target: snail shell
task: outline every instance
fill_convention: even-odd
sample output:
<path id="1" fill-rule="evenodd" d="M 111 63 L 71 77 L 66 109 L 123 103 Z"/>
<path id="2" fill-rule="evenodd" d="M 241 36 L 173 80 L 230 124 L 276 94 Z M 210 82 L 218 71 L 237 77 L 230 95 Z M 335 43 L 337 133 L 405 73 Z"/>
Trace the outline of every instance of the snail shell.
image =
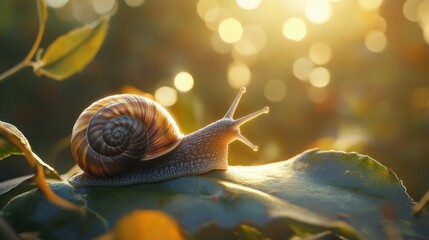
<path id="1" fill-rule="evenodd" d="M 154 101 L 137 95 L 126 94 L 110 96 L 97 101 L 92 104 L 80 115 L 73 128 L 71 143 L 71 149 L 73 157 L 82 170 L 93 176 L 100 177 L 104 177 L 113 176 L 127 171 L 141 161 L 154 159 L 171 151 L 182 141 L 183 135 L 180 131 L 176 123 L 167 110 Z"/>

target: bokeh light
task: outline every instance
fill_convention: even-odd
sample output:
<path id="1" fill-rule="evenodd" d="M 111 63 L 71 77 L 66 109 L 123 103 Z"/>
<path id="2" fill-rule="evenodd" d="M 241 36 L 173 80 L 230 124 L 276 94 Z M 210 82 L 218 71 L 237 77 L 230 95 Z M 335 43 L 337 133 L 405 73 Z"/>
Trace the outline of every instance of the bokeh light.
<path id="1" fill-rule="evenodd" d="M 421 0 L 406 0 L 403 6 L 403 14 L 409 21 L 416 22 L 418 21 L 418 11 Z"/>
<path id="2" fill-rule="evenodd" d="M 429 1 L 427 0 L 422 0 L 424 1 L 420 1 L 418 6 L 417 13 L 418 20 L 424 25 L 429 24 Z"/>
<path id="3" fill-rule="evenodd" d="M 332 13 L 331 6 L 329 0 L 307 0 L 307 2 L 305 12 L 306 16 L 312 23 L 319 24 L 326 22 L 331 18 Z"/>
<path id="4" fill-rule="evenodd" d="M 383 1 L 384 0 L 358 0 L 359 5 L 364 9 L 367 10 L 376 10 L 382 5 Z"/>
<path id="5" fill-rule="evenodd" d="M 125 3 L 130 7 L 138 7 L 142 5 L 145 1 L 146 0 L 125 0 Z"/>
<path id="6" fill-rule="evenodd" d="M 309 52 L 309 56 L 310 60 L 316 64 L 321 65 L 327 64 L 331 59 L 332 57 L 332 51 L 331 47 L 327 44 L 323 42 L 314 42 L 310 47 Z"/>
<path id="7" fill-rule="evenodd" d="M 87 23 L 92 21 L 97 18 L 97 14 L 91 1 L 70 1 L 71 14 L 78 22 L 83 23 Z"/>
<path id="8" fill-rule="evenodd" d="M 218 29 L 219 35 L 222 40 L 227 43 L 233 43 L 237 42 L 241 39 L 243 32 L 243 28 L 241 23 L 237 20 L 233 18 L 227 18 L 220 23 Z"/>
<path id="9" fill-rule="evenodd" d="M 304 21 L 299 18 L 294 18 L 287 19 L 284 23 L 282 29 L 283 34 L 286 39 L 289 39 L 295 41 L 300 41 L 304 39 L 307 34 L 307 26 Z"/>
<path id="10" fill-rule="evenodd" d="M 162 106 L 169 107 L 174 105 L 177 101 L 177 93 L 175 89 L 167 86 L 163 86 L 163 87 L 158 88 L 155 92 L 154 96 L 156 101 L 162 105 Z"/>
<path id="11" fill-rule="evenodd" d="M 378 53 L 382 51 L 386 48 L 387 44 L 387 39 L 384 33 L 380 31 L 372 31 L 368 32 L 365 38 L 365 45 L 370 52 Z"/>
<path id="12" fill-rule="evenodd" d="M 100 15 L 103 15 L 113 11 L 115 8 L 117 3 L 116 0 L 94 0 L 92 1 L 95 12 Z"/>
<path id="13" fill-rule="evenodd" d="M 66 5 L 69 1 L 70 0 L 46 0 L 46 4 L 50 7 L 55 8 L 60 8 Z"/>
<path id="14" fill-rule="evenodd" d="M 194 80 L 191 74 L 187 72 L 180 72 L 175 76 L 174 80 L 174 84 L 177 90 L 181 92 L 187 92 L 191 90 L 193 88 L 194 84 Z"/>
<path id="15" fill-rule="evenodd" d="M 219 53 L 224 54 L 228 53 L 231 51 L 232 47 L 233 46 L 229 44 L 224 42 L 217 33 L 213 33 L 211 39 L 211 45 L 214 50 Z"/>
<path id="16" fill-rule="evenodd" d="M 219 9 L 219 5 L 217 1 L 218 0 L 199 0 L 197 4 L 197 12 L 201 19 L 202 18 L 203 20 L 207 20 L 207 15 L 210 10 L 215 9 Z"/>
<path id="17" fill-rule="evenodd" d="M 309 76 L 309 81 L 314 87 L 321 88 L 325 87 L 329 84 L 330 80 L 330 74 L 329 70 L 323 67 L 317 67 L 310 71 Z"/>
<path id="18" fill-rule="evenodd" d="M 308 80 L 308 77 L 310 72 L 314 67 L 314 66 L 313 62 L 309 59 L 305 57 L 300 57 L 302 58 L 299 58 L 294 62 L 292 71 L 293 71 L 294 76 L 299 79 L 304 81 Z"/>
<path id="19" fill-rule="evenodd" d="M 246 86 L 250 83 L 251 77 L 251 72 L 248 66 L 245 64 L 241 62 L 233 62 L 229 65 L 228 70 L 228 82 L 231 87 L 238 89 L 241 87 L 245 87 Z"/>
<path id="20" fill-rule="evenodd" d="M 264 94 L 265 98 L 272 102 L 278 102 L 284 99 L 284 98 L 286 94 L 286 87 L 283 81 L 276 79 L 272 79 L 268 81 L 267 81 L 264 87 Z"/>
<path id="21" fill-rule="evenodd" d="M 424 40 L 425 40 L 428 45 L 429 43 L 429 24 L 427 25 L 425 25 L 423 29 Z"/>
<path id="22" fill-rule="evenodd" d="M 244 55 L 250 55 L 255 54 L 262 50 L 265 46 L 267 41 L 267 38 L 265 33 L 263 29 L 257 26 L 253 25 L 245 25 L 242 37 L 239 41 L 234 44 L 234 48 L 239 54 Z"/>
<path id="23" fill-rule="evenodd" d="M 261 1 L 262 0 L 236 0 L 237 4 L 242 8 L 248 10 L 254 9 L 258 7 L 260 5 Z"/>

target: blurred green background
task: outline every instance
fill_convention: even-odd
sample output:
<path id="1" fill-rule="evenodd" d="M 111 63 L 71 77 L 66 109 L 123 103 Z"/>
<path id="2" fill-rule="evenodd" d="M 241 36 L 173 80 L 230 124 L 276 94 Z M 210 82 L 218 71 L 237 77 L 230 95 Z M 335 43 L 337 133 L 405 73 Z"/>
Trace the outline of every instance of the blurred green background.
<path id="1" fill-rule="evenodd" d="M 183 133 L 190 133 L 223 116 L 237 93 L 240 86 L 247 86 L 247 91 L 236 113 L 236 118 L 268 105 L 271 109 L 270 113 L 242 127 L 243 134 L 260 148 L 256 153 L 242 143 L 237 142 L 230 145 L 230 164 L 254 165 L 287 159 L 304 150 L 314 148 L 354 151 L 369 155 L 391 168 L 404 182 L 412 198 L 419 199 L 429 186 L 429 0 L 390 1 L 376 0 L 246 0 L 209 0 L 187 1 L 149 0 L 50 0 L 46 32 L 41 47 L 47 47 L 57 37 L 74 28 L 90 22 L 105 14 L 113 14 L 106 40 L 97 56 L 84 71 L 62 82 L 35 76 L 29 68 L 0 83 L 0 119 L 15 125 L 26 135 L 36 153 L 62 173 L 74 165 L 67 145 L 73 124 L 83 109 L 95 100 L 111 94 L 123 92 L 138 92 L 150 94 L 165 105 L 174 116 Z M 22 60 L 31 47 L 37 33 L 38 21 L 35 1 L 1 0 L 0 5 L 0 72 L 5 71 Z M 0 162 L 1 180 L 17 176 L 29 171 L 23 158 L 15 157 Z"/>

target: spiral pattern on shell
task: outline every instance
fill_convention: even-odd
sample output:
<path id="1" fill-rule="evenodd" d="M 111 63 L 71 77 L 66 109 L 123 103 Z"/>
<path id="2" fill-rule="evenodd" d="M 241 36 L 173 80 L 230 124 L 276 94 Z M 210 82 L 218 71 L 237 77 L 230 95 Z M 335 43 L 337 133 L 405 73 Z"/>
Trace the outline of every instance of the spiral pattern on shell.
<path id="1" fill-rule="evenodd" d="M 167 153 L 176 147 L 181 141 L 183 136 L 174 120 L 165 108 L 154 101 L 137 95 L 124 94 L 106 97 L 95 102 L 82 112 L 75 124 L 73 128 L 71 143 L 71 148 L 73 157 L 80 167 L 87 173 L 94 176 L 101 177 L 114 176 L 129 170 L 140 161 L 149 160 L 155 160 L 156 157 Z"/>

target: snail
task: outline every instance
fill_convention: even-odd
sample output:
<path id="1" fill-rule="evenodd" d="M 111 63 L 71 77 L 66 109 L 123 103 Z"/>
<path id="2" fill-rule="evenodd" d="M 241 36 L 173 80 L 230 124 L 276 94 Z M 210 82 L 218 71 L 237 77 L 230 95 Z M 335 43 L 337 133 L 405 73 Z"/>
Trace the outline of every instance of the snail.
<path id="1" fill-rule="evenodd" d="M 256 151 L 259 149 L 240 133 L 240 126 L 249 121 L 269 111 L 268 106 L 238 119 L 233 119 L 234 113 L 242 96 L 246 90 L 243 86 L 224 117 L 186 136 L 182 134 L 174 120 L 167 110 L 155 101 L 136 95 L 124 94 L 109 96 L 95 102 L 82 112 L 73 128 L 71 140 L 71 149 L 73 158 L 84 172 L 70 178 L 69 182 L 75 186 L 101 186 L 128 185 L 140 183 L 148 183 L 161 181 L 188 175 L 202 174 L 216 169 L 221 171 L 228 168 L 228 144 L 238 139 Z"/>

